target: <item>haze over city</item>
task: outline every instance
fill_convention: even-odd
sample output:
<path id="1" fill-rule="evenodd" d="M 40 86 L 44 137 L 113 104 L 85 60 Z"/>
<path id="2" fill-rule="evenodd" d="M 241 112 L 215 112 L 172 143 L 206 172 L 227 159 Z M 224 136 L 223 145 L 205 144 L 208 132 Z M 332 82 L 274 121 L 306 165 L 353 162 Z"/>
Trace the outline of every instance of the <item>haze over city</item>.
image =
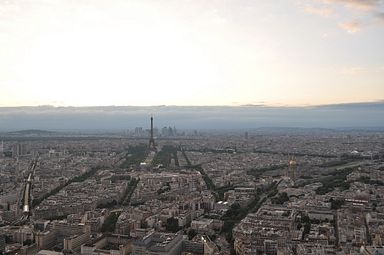
<path id="1" fill-rule="evenodd" d="M 241 130 L 272 127 L 352 129 L 384 130 L 384 102 L 371 103 L 340 104 L 309 107 L 273 107 L 262 105 L 232 106 L 158 106 L 142 107 L 138 106 L 82 107 L 55 107 L 51 106 L 29 107 L 12 107 L 0 108 L 0 131 L 7 131 L 29 129 L 58 130 L 62 131 L 69 130 L 122 130 L 148 126 L 148 116 L 152 114 L 156 117 L 155 127 L 159 128 L 170 125 L 183 129 L 198 129 L 221 130 L 237 129 Z"/>

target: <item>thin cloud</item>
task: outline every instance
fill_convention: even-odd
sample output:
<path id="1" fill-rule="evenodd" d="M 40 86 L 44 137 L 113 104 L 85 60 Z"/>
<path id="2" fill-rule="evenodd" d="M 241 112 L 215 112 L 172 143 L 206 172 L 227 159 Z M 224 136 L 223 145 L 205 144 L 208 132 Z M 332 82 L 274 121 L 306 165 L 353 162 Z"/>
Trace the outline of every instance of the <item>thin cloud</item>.
<path id="1" fill-rule="evenodd" d="M 317 8 L 310 6 L 306 6 L 305 8 L 304 6 L 304 11 L 311 14 L 315 14 L 323 17 L 327 17 L 331 16 L 334 12 L 335 11 L 331 8 L 327 7 L 321 8 Z"/>
<path id="2" fill-rule="evenodd" d="M 328 17 L 332 15 L 332 17 L 342 17 L 346 14 L 351 16 L 351 20 L 346 22 L 339 22 L 337 23 L 339 27 L 348 33 L 353 34 L 358 32 L 368 25 L 376 24 L 377 26 L 378 23 L 369 22 L 369 20 L 376 19 L 384 22 L 384 0 L 313 0 L 309 1 L 301 2 L 301 6 L 304 11 L 311 14 L 318 15 L 325 17 Z M 367 22 L 362 23 L 361 20 L 365 20 Z M 341 9 L 337 7 L 341 7 L 345 10 L 339 10 Z"/>
<path id="3" fill-rule="evenodd" d="M 379 21 L 384 22 L 384 12 L 378 12 L 380 13 L 376 13 L 375 17 L 377 18 L 375 19 L 381 20 Z"/>
<path id="4" fill-rule="evenodd" d="M 361 67 L 357 66 L 354 66 L 350 67 L 346 67 L 342 68 L 342 71 L 341 69 L 340 74 L 345 75 L 356 75 L 361 73 L 365 70 Z"/>
<path id="5" fill-rule="evenodd" d="M 371 10 L 376 8 L 384 1 L 380 0 L 324 0 L 325 3 L 332 4 L 337 3 L 342 4 L 347 7 L 350 8 L 361 10 Z"/>
<path id="6" fill-rule="evenodd" d="M 358 21 L 351 21 L 353 22 L 339 23 L 339 27 L 341 28 L 347 32 L 352 34 L 361 31 L 362 27 L 362 24 Z"/>

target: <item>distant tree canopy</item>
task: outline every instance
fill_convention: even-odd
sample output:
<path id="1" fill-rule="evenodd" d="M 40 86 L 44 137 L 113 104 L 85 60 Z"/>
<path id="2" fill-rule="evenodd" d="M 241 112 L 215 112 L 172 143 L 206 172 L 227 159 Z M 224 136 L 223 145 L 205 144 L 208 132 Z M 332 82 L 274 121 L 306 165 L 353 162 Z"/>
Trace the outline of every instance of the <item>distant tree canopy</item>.
<path id="1" fill-rule="evenodd" d="M 323 186 L 318 188 L 316 191 L 317 194 L 322 195 L 332 191 L 336 188 L 340 188 L 342 190 L 346 190 L 350 188 L 350 184 L 346 179 L 349 174 L 356 168 L 352 167 L 350 168 L 345 168 L 341 170 L 335 170 L 328 175 L 328 176 L 323 178 L 320 182 L 321 182 Z"/>
<path id="2" fill-rule="evenodd" d="M 332 198 L 330 199 L 331 205 L 331 209 L 336 210 L 341 208 L 341 206 L 345 204 L 345 201 L 343 200 L 335 200 Z"/>
<path id="3" fill-rule="evenodd" d="M 114 232 L 116 225 L 116 223 L 120 214 L 120 212 L 116 213 L 111 213 L 105 220 L 101 228 L 101 232 Z"/>
<path id="4" fill-rule="evenodd" d="M 188 236 L 189 240 L 192 240 L 197 234 L 197 233 L 194 229 L 190 229 L 188 232 Z"/>
<path id="5" fill-rule="evenodd" d="M 119 204 L 128 205 L 130 204 L 131 197 L 133 193 L 136 188 L 138 183 L 139 183 L 140 179 L 132 178 L 128 184 L 126 190 L 125 190 L 123 195 L 120 201 L 119 200 Z"/>
<path id="6" fill-rule="evenodd" d="M 304 240 L 305 236 L 309 234 L 310 233 L 311 225 L 310 219 L 308 215 L 304 215 L 304 217 L 303 215 L 301 219 L 301 223 L 304 227 L 304 230 L 302 234 L 302 240 Z"/>
<path id="7" fill-rule="evenodd" d="M 290 200 L 289 199 L 289 198 L 286 192 L 282 192 L 284 193 L 280 193 L 275 197 L 271 198 L 271 202 L 274 204 L 278 204 L 281 205 Z"/>
<path id="8" fill-rule="evenodd" d="M 158 165 L 158 164 L 162 164 L 163 166 L 168 167 L 170 164 L 172 159 L 174 159 L 177 166 L 179 165 L 178 163 L 177 152 L 177 148 L 171 145 L 166 145 L 162 147 L 161 151 L 158 152 L 153 160 L 153 164 Z"/>
<path id="9" fill-rule="evenodd" d="M 113 201 L 110 201 L 98 204 L 97 207 L 98 208 L 112 208 L 117 205 L 117 201 L 115 200 L 111 200 Z"/>
<path id="10" fill-rule="evenodd" d="M 120 167 L 123 168 L 127 168 L 131 166 L 138 166 L 140 163 L 144 161 L 147 155 L 147 146 L 144 144 L 139 144 L 141 145 L 131 146 L 127 149 L 125 160 L 121 163 Z"/>
<path id="11" fill-rule="evenodd" d="M 172 217 L 170 218 L 168 218 L 165 226 L 167 231 L 169 231 L 175 233 L 180 230 L 180 228 L 178 224 L 178 220 L 176 218 Z"/>
<path id="12" fill-rule="evenodd" d="M 34 242 L 30 239 L 26 239 L 23 243 L 24 245 L 29 246 Z"/>

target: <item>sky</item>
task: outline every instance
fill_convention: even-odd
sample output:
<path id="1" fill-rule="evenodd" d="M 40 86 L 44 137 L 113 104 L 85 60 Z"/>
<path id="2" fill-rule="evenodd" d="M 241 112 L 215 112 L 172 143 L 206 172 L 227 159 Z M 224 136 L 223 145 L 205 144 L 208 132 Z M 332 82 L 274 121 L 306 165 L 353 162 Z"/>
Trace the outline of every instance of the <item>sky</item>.
<path id="1" fill-rule="evenodd" d="M 384 99 L 384 0 L 168 0 L 0 0 L 0 106 L 35 106 L 42 105 L 65 106 L 132 105 L 142 106 L 155 105 L 243 105 L 300 106 L 379 101 Z"/>

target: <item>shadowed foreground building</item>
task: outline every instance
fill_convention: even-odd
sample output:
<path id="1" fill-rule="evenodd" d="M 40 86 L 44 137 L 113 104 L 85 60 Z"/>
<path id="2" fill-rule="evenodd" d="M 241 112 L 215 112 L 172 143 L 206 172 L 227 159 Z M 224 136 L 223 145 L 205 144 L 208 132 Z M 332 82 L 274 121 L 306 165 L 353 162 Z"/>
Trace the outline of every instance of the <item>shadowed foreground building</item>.
<path id="1" fill-rule="evenodd" d="M 260 209 L 257 213 L 250 213 L 233 229 L 234 247 L 236 254 L 243 255 L 263 254 L 270 255 L 275 255 L 284 250 L 290 248 L 292 239 L 298 239 L 296 237 L 302 235 L 293 229 L 295 212 L 292 210 L 286 209 L 279 207 L 265 207 Z"/>
<path id="2" fill-rule="evenodd" d="M 93 241 L 81 246 L 81 254 L 88 255 L 113 254 L 111 255 L 127 255 L 131 253 L 132 243 L 132 238 L 126 235 L 109 234 L 105 234 Z"/>
<path id="3" fill-rule="evenodd" d="M 0 254 L 5 252 L 5 237 L 0 231 Z"/>
<path id="4" fill-rule="evenodd" d="M 132 252 L 133 255 L 145 255 L 149 254 L 168 255 L 178 255 L 182 253 L 183 238 L 182 231 L 175 233 L 158 233 L 153 231 L 148 234 L 141 239 L 137 240 L 133 243 Z"/>

